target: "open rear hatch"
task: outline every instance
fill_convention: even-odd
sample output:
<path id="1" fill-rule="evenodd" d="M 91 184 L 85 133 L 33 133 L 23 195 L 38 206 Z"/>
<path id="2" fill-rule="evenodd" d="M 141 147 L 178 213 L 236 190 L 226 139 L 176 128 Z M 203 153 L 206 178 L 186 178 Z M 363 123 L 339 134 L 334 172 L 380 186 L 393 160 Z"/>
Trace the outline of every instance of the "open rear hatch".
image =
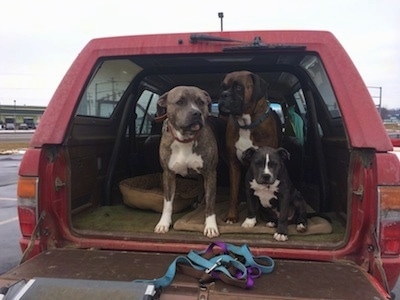
<path id="1" fill-rule="evenodd" d="M 150 279 L 162 277 L 177 255 L 161 253 L 127 252 L 96 250 L 55 249 L 43 253 L 2 275 L 0 281 L 1 286 L 10 285 L 22 279 L 27 281 L 33 278 L 39 278 L 36 285 L 29 292 L 43 299 L 64 299 L 72 295 L 85 299 L 89 299 L 96 294 L 96 299 L 106 299 L 109 295 L 106 291 L 116 290 L 115 297 L 119 299 L 131 299 L 146 289 L 142 286 L 132 283 L 130 290 L 127 284 L 136 279 Z M 240 298 L 263 299 L 388 299 L 383 291 L 379 290 L 378 285 L 374 285 L 375 280 L 358 266 L 348 262 L 339 262 L 333 263 L 306 261 L 284 260 L 276 259 L 274 270 L 268 274 L 264 274 L 255 280 L 254 285 L 251 289 L 244 289 L 224 283 L 220 280 L 201 286 L 196 279 L 178 272 L 171 285 L 161 291 L 159 299 L 236 299 Z M 98 292 L 106 286 L 108 287 L 103 294 Z M 74 284 L 68 279 L 74 279 Z M 85 286 L 78 282 L 87 284 Z"/>

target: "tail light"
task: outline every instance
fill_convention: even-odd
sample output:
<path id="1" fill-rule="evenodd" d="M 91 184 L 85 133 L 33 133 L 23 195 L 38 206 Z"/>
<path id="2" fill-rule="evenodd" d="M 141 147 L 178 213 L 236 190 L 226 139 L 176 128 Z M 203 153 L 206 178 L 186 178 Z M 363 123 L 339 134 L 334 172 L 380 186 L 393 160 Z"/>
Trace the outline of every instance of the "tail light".
<path id="1" fill-rule="evenodd" d="M 37 222 L 38 218 L 38 179 L 37 177 L 19 177 L 17 187 L 18 209 L 18 213 L 21 232 L 23 236 L 30 236 L 33 232 Z"/>
<path id="2" fill-rule="evenodd" d="M 380 247 L 383 255 L 400 255 L 400 186 L 379 186 L 378 189 L 378 193 L 380 209 L 380 212 L 378 216 L 379 232 L 379 237 Z"/>

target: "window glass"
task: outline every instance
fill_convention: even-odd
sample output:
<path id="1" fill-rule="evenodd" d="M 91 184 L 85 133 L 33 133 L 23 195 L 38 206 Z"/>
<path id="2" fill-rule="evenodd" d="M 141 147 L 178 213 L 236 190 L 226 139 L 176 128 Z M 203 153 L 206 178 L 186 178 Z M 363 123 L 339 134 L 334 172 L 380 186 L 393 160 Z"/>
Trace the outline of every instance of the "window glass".
<path id="1" fill-rule="evenodd" d="M 304 118 L 306 114 L 306 104 L 304 94 L 302 90 L 303 89 L 299 89 L 298 91 L 293 94 L 294 100 L 295 98 L 296 105 L 299 111 Z"/>
<path id="2" fill-rule="evenodd" d="M 136 105 L 136 135 L 150 135 L 154 119 L 157 109 L 157 103 L 159 96 L 151 91 L 145 90 L 140 97 Z"/>
<path id="3" fill-rule="evenodd" d="M 340 112 L 338 106 L 337 101 L 330 83 L 326 73 L 322 64 L 318 57 L 311 55 L 305 57 L 301 63 L 301 65 L 307 72 L 310 76 L 322 97 L 330 113 L 333 118 L 341 117 Z"/>
<path id="4" fill-rule="evenodd" d="M 108 60 L 103 62 L 98 66 L 96 71 L 81 98 L 77 113 L 79 115 L 105 118 L 109 118 L 112 114 L 115 108 L 128 87 L 133 78 L 141 69 L 129 60 L 125 59 L 118 59 L 116 60 Z"/>
<path id="5" fill-rule="evenodd" d="M 275 111 L 278 115 L 282 124 L 284 124 L 285 123 L 285 119 L 282 108 L 281 104 L 277 103 L 271 103 L 270 106 L 271 109 Z"/>

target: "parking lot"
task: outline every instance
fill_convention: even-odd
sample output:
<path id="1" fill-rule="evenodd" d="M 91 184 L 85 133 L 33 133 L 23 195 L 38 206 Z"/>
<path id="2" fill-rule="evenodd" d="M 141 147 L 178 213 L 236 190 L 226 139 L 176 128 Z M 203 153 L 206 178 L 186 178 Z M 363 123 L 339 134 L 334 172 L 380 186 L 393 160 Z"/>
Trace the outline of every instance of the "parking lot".
<path id="1" fill-rule="evenodd" d="M 0 173 L 0 239 L 1 247 L 0 270 L 0 274 L 5 272 L 14 267 L 18 264 L 22 254 L 18 242 L 20 236 L 20 232 L 17 214 L 17 202 L 16 198 L 17 176 L 18 169 L 23 153 L 15 153 L 17 154 L 4 155 L 0 155 L 0 167 L 2 171 Z"/>

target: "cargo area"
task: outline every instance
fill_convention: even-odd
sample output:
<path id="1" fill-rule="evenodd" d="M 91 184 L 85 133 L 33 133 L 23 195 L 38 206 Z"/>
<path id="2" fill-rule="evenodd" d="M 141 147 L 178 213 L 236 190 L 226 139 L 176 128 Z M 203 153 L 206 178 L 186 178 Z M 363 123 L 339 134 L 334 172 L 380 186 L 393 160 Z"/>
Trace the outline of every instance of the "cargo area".
<path id="1" fill-rule="evenodd" d="M 221 154 L 218 166 L 217 217 L 221 234 L 219 238 L 232 243 L 247 243 L 254 246 L 262 246 L 319 249 L 331 249 L 340 247 L 345 243 L 350 220 L 347 211 L 352 201 L 348 186 L 353 163 L 358 160 L 357 154 L 351 151 L 335 95 L 317 54 L 307 52 L 301 47 L 295 48 L 282 46 L 280 50 L 246 52 L 242 53 L 204 54 L 130 56 L 106 58 L 98 62 L 91 79 L 81 94 L 81 99 L 64 144 L 68 169 L 68 186 L 70 229 L 77 236 L 123 240 L 176 241 L 197 242 L 210 240 L 203 236 L 201 227 L 204 220 L 202 205 L 198 203 L 197 179 L 190 178 L 179 181 L 181 198 L 176 201 L 177 212 L 173 214 L 174 227 L 166 234 L 156 234 L 153 229 L 160 217 L 160 199 L 162 191 L 159 183 L 162 170 L 157 157 L 162 123 L 157 121 L 160 112 L 156 102 L 161 95 L 177 85 L 197 86 L 208 92 L 212 99 L 209 120 L 218 137 L 219 150 L 223 151 L 224 146 L 225 122 L 218 112 L 218 101 L 221 90 L 220 85 L 226 73 L 239 70 L 248 70 L 261 76 L 269 85 L 267 98 L 281 119 L 284 137 L 282 146 L 292 154 L 287 166 L 292 181 L 305 198 L 309 211 L 317 213 L 316 219 L 311 221 L 309 231 L 303 234 L 289 231 L 289 241 L 282 243 L 274 241 L 272 232 L 260 221 L 251 231 L 240 228 L 240 222 L 229 226 L 223 222 L 229 199 L 228 165 Z M 122 183 L 136 192 L 128 199 L 121 191 Z M 245 216 L 245 196 L 241 195 L 241 216 Z M 149 181 L 157 181 L 152 185 L 148 185 Z"/>

